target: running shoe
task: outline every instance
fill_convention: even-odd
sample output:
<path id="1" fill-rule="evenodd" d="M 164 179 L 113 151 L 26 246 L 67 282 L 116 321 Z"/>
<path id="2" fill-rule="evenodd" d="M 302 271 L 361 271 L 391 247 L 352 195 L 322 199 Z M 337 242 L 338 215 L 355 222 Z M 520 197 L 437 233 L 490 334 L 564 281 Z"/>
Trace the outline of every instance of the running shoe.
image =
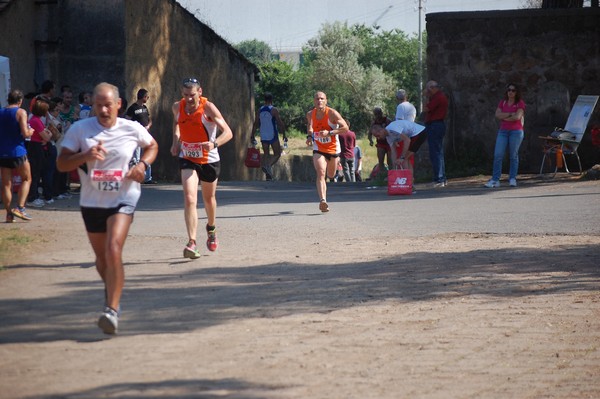
<path id="1" fill-rule="evenodd" d="M 273 180 L 272 171 L 271 173 L 270 167 L 263 166 L 261 169 L 265 174 L 267 182 Z"/>
<path id="2" fill-rule="evenodd" d="M 118 316 L 117 311 L 107 306 L 104 310 L 98 321 L 98 327 L 106 334 L 111 335 L 117 333 L 118 323 Z"/>
<path id="3" fill-rule="evenodd" d="M 27 205 L 31 207 L 34 207 L 39 208 L 44 207 L 45 203 L 41 198 L 38 198 L 30 202 L 27 202 Z"/>
<path id="4" fill-rule="evenodd" d="M 56 199 L 61 200 L 68 199 L 72 198 L 71 194 L 67 193 L 62 193 L 55 197 Z"/>
<path id="5" fill-rule="evenodd" d="M 509 186 L 512 187 L 517 187 L 517 180 L 515 178 L 511 178 L 509 181 Z"/>
<path id="6" fill-rule="evenodd" d="M 190 240 L 186 246 L 183 251 L 183 256 L 186 258 L 192 259 L 196 259 L 200 257 L 201 256 L 197 248 L 195 241 L 191 240 Z"/>
<path id="7" fill-rule="evenodd" d="M 25 208 L 26 207 L 16 207 L 18 208 L 13 208 L 11 211 L 12 215 L 21 219 L 24 220 L 28 221 L 32 219 L 32 217 L 27 214 Z"/>
<path id="8" fill-rule="evenodd" d="M 212 252 L 216 251 L 216 250 L 218 246 L 218 241 L 216 235 L 216 227 L 213 226 L 210 230 L 208 224 L 206 227 L 208 237 L 206 242 L 208 250 Z"/>
<path id="9" fill-rule="evenodd" d="M 490 179 L 484 186 L 488 188 L 496 188 L 500 187 L 500 182 L 496 180 Z"/>
<path id="10" fill-rule="evenodd" d="M 329 210 L 328 204 L 327 203 L 325 199 L 322 199 L 319 204 L 319 208 L 321 212 L 328 212 Z"/>
<path id="11" fill-rule="evenodd" d="M 13 216 L 12 211 L 8 212 L 7 211 L 6 218 L 6 223 L 14 223 L 14 214 Z"/>
<path id="12" fill-rule="evenodd" d="M 45 200 L 45 204 L 50 205 L 48 204 L 52 204 L 56 201 L 55 200 L 51 198 L 47 200 Z"/>

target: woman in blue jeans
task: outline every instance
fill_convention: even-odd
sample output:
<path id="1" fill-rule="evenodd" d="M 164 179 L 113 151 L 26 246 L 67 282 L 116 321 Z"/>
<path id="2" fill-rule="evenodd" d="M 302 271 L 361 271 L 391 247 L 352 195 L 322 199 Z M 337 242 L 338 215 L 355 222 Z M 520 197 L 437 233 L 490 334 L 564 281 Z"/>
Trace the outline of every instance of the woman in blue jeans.
<path id="1" fill-rule="evenodd" d="M 495 117 L 501 121 L 495 145 L 492 178 L 485 185 L 485 187 L 492 188 L 500 187 L 500 180 L 502 169 L 503 158 L 508 146 L 510 163 L 509 174 L 509 185 L 516 188 L 517 184 L 516 178 L 518 171 L 519 158 L 518 153 L 524 136 L 523 125 L 523 120 L 525 104 L 521 98 L 521 93 L 517 85 L 511 83 L 507 85 L 504 99 L 500 101 L 495 113 Z"/>

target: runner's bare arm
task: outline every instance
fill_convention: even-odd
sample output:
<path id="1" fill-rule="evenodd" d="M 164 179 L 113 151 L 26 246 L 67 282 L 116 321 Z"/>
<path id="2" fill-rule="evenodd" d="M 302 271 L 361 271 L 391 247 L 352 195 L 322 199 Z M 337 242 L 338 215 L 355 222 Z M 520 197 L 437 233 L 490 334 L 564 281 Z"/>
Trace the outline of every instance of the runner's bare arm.
<path id="1" fill-rule="evenodd" d="M 34 132 L 34 129 L 29 127 L 28 124 L 27 120 L 28 116 L 26 111 L 21 108 L 17 111 L 16 116 L 19 125 L 22 137 L 26 139 L 32 136 Z"/>
<path id="2" fill-rule="evenodd" d="M 141 183 L 145 180 L 146 164 L 152 164 L 156 158 L 158 151 L 158 146 L 157 142 L 153 139 L 151 143 L 143 148 L 143 154 L 142 158 L 139 163 L 129 170 L 126 175 L 126 178 L 134 180 Z"/>
<path id="3" fill-rule="evenodd" d="M 74 170 L 81 165 L 88 161 L 99 160 L 104 160 L 107 153 L 106 149 L 102 146 L 102 140 L 100 140 L 97 145 L 93 146 L 85 152 L 76 152 L 64 147 L 62 148 L 57 160 L 56 166 L 59 171 L 64 172 L 68 172 Z"/>
<path id="4" fill-rule="evenodd" d="M 214 148 L 215 142 L 217 147 L 223 145 L 229 141 L 233 138 L 233 134 L 231 129 L 227 123 L 224 119 L 217 107 L 211 102 L 207 102 L 205 106 L 205 115 L 213 121 L 221 132 L 216 138 L 214 143 L 211 144 L 212 148 L 208 148 L 210 149 Z"/>
<path id="5" fill-rule="evenodd" d="M 346 132 L 349 130 L 348 126 L 346 122 L 341 116 L 338 111 L 334 110 L 335 109 L 330 109 L 330 114 L 329 118 L 331 123 L 339 126 L 335 129 L 335 134 L 341 134 Z"/>
<path id="6" fill-rule="evenodd" d="M 308 146 L 312 145 L 313 139 L 313 135 L 314 133 L 312 125 L 312 111 L 310 111 L 306 114 L 307 122 L 307 136 L 306 145 Z"/>

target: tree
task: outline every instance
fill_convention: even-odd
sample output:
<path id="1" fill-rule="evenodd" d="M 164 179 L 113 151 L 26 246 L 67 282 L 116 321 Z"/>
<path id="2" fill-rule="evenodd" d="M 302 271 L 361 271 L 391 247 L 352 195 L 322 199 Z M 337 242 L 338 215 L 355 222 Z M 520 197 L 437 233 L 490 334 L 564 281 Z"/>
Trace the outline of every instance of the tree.
<path id="1" fill-rule="evenodd" d="M 393 96 L 393 79 L 384 73 L 380 67 L 375 65 L 362 66 L 358 59 L 366 51 L 359 37 L 345 24 L 337 22 L 332 24 L 324 24 L 316 38 L 311 39 L 305 49 L 310 55 L 305 58 L 310 61 L 308 67 L 312 68 L 312 86 L 314 91 L 321 90 L 327 93 L 329 103 L 341 113 L 350 123 L 352 130 L 360 134 L 365 132 L 370 123 L 373 107 L 382 105 L 386 99 Z"/>
<path id="2" fill-rule="evenodd" d="M 253 63 L 257 65 L 260 65 L 264 63 L 270 62 L 272 57 L 272 52 L 270 46 L 265 42 L 254 39 L 252 40 L 242 41 L 235 46 L 237 50 Z"/>

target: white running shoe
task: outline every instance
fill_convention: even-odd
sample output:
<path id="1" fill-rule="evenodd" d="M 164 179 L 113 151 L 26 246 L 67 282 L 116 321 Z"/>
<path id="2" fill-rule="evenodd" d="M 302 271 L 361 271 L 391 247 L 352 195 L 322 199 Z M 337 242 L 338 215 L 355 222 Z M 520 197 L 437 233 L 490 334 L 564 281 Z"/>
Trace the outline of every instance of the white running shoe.
<path id="1" fill-rule="evenodd" d="M 500 187 L 500 182 L 492 179 L 490 179 L 484 186 L 488 188 L 496 188 Z"/>
<path id="2" fill-rule="evenodd" d="M 517 187 L 517 180 L 515 178 L 511 178 L 509 181 L 510 188 L 511 187 Z"/>
<path id="3" fill-rule="evenodd" d="M 45 206 L 45 201 L 40 198 L 38 198 L 33 201 L 27 203 L 27 206 L 33 207 L 40 208 Z"/>
<path id="4" fill-rule="evenodd" d="M 118 315 L 116 311 L 109 307 L 105 307 L 105 308 L 97 323 L 99 328 L 106 334 L 110 334 L 111 335 L 116 333 L 118 328 Z"/>

